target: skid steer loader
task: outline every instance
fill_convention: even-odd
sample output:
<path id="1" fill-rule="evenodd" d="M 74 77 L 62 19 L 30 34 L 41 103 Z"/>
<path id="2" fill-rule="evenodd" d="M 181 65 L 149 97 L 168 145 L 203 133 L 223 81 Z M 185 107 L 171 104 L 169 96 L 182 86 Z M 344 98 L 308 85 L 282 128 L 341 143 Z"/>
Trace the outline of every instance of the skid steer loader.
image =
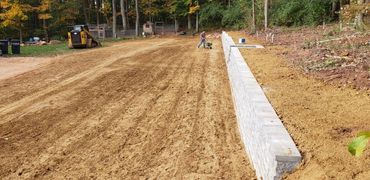
<path id="1" fill-rule="evenodd" d="M 91 48 L 99 46 L 101 46 L 101 43 L 98 41 L 94 39 L 94 38 L 89 31 L 88 26 L 86 25 L 76 25 L 72 27 L 69 28 L 71 29 L 68 33 L 68 46 L 70 49 L 75 48 Z"/>

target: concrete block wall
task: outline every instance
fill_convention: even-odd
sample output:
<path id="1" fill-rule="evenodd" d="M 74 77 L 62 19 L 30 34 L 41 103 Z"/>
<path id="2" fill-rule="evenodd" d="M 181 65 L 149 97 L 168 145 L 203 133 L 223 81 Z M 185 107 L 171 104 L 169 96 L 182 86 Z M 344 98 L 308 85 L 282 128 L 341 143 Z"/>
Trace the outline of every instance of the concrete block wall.
<path id="1" fill-rule="evenodd" d="M 258 179 L 271 180 L 280 179 L 283 174 L 287 172 L 291 172 L 301 162 L 301 156 L 295 144 L 271 105 L 245 61 L 237 47 L 233 47 L 235 44 L 231 37 L 224 31 L 222 34 L 222 42 L 233 99 L 235 111 L 242 139 L 248 155 L 254 167 Z"/>

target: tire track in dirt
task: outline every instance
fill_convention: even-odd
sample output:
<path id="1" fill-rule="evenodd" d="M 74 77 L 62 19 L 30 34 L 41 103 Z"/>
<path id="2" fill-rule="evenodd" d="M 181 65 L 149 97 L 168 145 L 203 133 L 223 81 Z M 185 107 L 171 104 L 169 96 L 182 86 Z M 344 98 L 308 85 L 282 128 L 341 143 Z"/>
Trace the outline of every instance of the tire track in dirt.
<path id="1" fill-rule="evenodd" d="M 118 60 L 123 58 L 132 56 L 137 54 L 137 51 L 131 51 L 128 53 L 120 56 L 107 59 L 100 64 L 88 70 L 78 74 L 61 82 L 54 86 L 45 89 L 36 93 L 31 96 L 26 97 L 19 101 L 14 102 L 4 107 L 0 108 L 0 117 L 17 109 L 17 108 L 21 108 L 26 106 L 33 102 L 34 100 L 38 99 L 42 96 L 49 96 L 49 93 L 57 90 L 62 88 L 67 85 L 82 79 L 85 79 L 86 83 L 94 79 L 104 73 L 106 73 L 106 67 L 112 64 Z M 155 46 L 153 47 L 143 47 L 139 50 L 142 51 L 146 51 L 157 48 Z M 5 120 L 0 120 L 0 125 L 8 121 Z M 165 43 L 169 43 L 167 42 L 163 42 L 158 45 Z"/>
<path id="2" fill-rule="evenodd" d="M 254 177 L 241 144 L 233 111 L 228 82 L 219 44 L 220 42 L 215 43 L 215 50 L 195 49 L 193 39 L 163 39 L 163 45 L 155 45 L 151 50 L 140 51 L 139 43 L 134 43 L 138 52 L 129 57 L 119 58 L 100 68 L 98 73 L 92 73 L 101 62 L 78 73 L 68 74 L 52 85 L 59 88 L 40 94 L 33 92 L 24 96 L 40 95 L 36 99 L 24 102 L 26 106 L 19 106 L 1 116 L 12 119 L 0 125 L 0 137 L 8 137 L 7 141 L 0 139 L 0 179 L 29 179 L 102 178 L 171 178 L 244 178 L 249 179 Z M 63 86 L 57 85 L 90 69 L 93 76 L 81 76 L 74 81 Z M 3 102 L 0 95 L 0 108 L 8 107 Z M 114 46 L 111 50 L 118 53 L 120 46 Z M 20 81 L 25 74 L 14 78 Z M 123 56 L 124 50 L 116 56 Z M 40 79 L 39 87 L 44 87 Z M 150 46 L 150 39 L 146 45 Z M 64 67 L 63 62 L 60 67 Z"/>
<path id="3" fill-rule="evenodd" d="M 0 109 L 2 104 L 9 104 L 19 100 L 30 94 L 36 93 L 45 89 L 51 86 L 56 85 L 62 81 L 73 77 L 82 72 L 87 71 L 95 66 L 97 66 L 109 58 L 117 58 L 116 55 L 125 52 L 131 53 L 137 51 L 141 51 L 143 50 L 137 47 L 146 47 L 150 46 L 159 47 L 163 44 L 167 43 L 171 43 L 172 40 L 167 39 L 163 40 L 156 39 L 149 42 L 141 41 L 136 41 L 128 43 L 129 44 L 124 43 L 110 47 L 88 50 L 81 52 L 72 53 L 68 55 L 64 55 L 60 57 L 50 58 L 52 62 L 44 67 L 7 79 L 0 81 Z M 19 82 L 17 84 L 13 83 L 15 81 Z"/>
<path id="4" fill-rule="evenodd" d="M 79 124 L 74 124 L 78 126 L 73 129 L 74 134 L 73 132 L 66 135 L 62 136 L 66 138 L 61 138 L 57 139 L 57 144 L 59 143 L 59 145 L 50 145 L 54 147 L 62 148 L 70 144 L 76 140 L 82 137 L 89 132 L 87 129 L 91 130 L 93 128 L 100 124 L 98 123 L 92 123 L 91 121 L 83 120 L 85 123 Z M 147 68 L 140 71 L 139 69 L 133 71 L 125 72 L 124 72 L 127 78 L 131 78 L 133 74 L 137 74 L 141 79 L 135 79 L 138 81 L 143 81 L 148 77 L 142 76 L 141 77 L 140 72 L 150 71 L 150 69 L 155 69 L 156 67 L 155 66 L 151 67 L 147 67 Z M 48 159 L 47 156 L 53 152 L 62 152 L 60 151 L 55 150 L 51 149 L 53 150 L 46 150 L 49 151 L 45 154 L 47 155 L 42 155 L 40 156 L 45 158 L 43 159 Z M 99 81 L 104 81 L 102 80 L 98 80 L 94 82 L 89 86 L 95 86 L 99 84 Z M 105 117 L 101 115 L 94 121 L 100 121 L 98 122 L 104 121 L 98 118 L 105 118 Z M 153 62 L 162 60 L 160 58 L 155 58 L 153 59 L 149 59 Z M 90 115 L 82 118 L 88 119 L 92 117 L 94 117 L 94 115 Z M 105 108 L 112 110 L 113 105 L 107 105 L 109 106 Z M 99 116 L 99 112 L 103 112 L 107 111 L 103 109 L 103 110 L 98 111 L 97 113 Z M 90 123 L 92 124 L 91 128 L 87 128 L 87 127 L 91 127 L 87 124 L 86 123 Z M 141 57 L 149 56 L 151 54 L 145 54 Z M 22 172 L 22 174 L 24 169 L 28 169 L 26 168 L 19 168 Z M 73 119 L 77 117 L 71 117 L 69 118 L 64 118 L 67 119 Z M 132 81 L 131 85 L 138 82 Z M 127 84 L 128 87 L 130 87 L 130 84 Z M 112 99 L 113 102 L 117 99 Z M 83 87 L 79 87 L 82 89 L 83 91 Z M 82 132 L 86 132 L 87 133 L 82 133 Z M 69 143 L 64 143 L 64 142 L 68 142 Z M 123 65 L 126 63 L 122 63 Z M 68 107 L 64 107 L 67 108 L 68 110 Z M 91 111 L 89 114 L 92 113 Z M 48 135 L 45 136 L 48 137 Z M 87 98 L 89 97 L 84 97 Z M 42 159 L 44 158 L 39 158 Z M 35 161 L 30 161 L 33 162 Z"/>
<path id="5" fill-rule="evenodd" d="M 172 159 L 169 163 L 166 159 L 164 162 L 158 163 L 158 155 L 162 155 L 166 148 L 171 149 L 171 145 L 166 145 L 168 142 L 167 133 L 169 132 L 178 130 L 178 128 L 170 125 L 177 124 L 176 119 L 182 113 L 177 111 L 181 102 L 181 98 L 186 95 L 185 90 L 189 85 L 188 79 L 191 75 L 190 73 L 193 69 L 194 59 L 188 56 L 189 52 L 186 52 L 187 55 L 180 60 L 186 62 L 184 65 L 185 67 L 180 71 L 178 76 L 173 77 L 169 85 L 171 87 L 164 97 L 161 98 L 161 101 L 171 101 L 170 106 L 165 107 L 164 109 L 171 108 L 163 111 L 159 103 L 155 109 L 161 110 L 161 112 L 165 112 L 163 115 L 164 117 L 160 119 L 155 119 L 156 113 L 152 111 L 148 119 L 149 123 L 144 123 L 139 125 L 145 129 L 148 129 L 144 136 L 147 137 L 151 137 L 150 141 L 141 145 L 135 145 L 135 140 L 141 137 L 138 135 L 130 140 L 132 145 L 131 145 L 129 150 L 139 148 L 143 150 L 150 148 L 152 150 L 144 154 L 143 158 L 134 156 L 130 156 L 127 152 L 130 151 L 123 151 L 123 156 L 129 156 L 125 161 L 131 164 L 134 161 L 139 161 L 142 163 L 136 164 L 134 170 L 127 169 L 129 177 L 130 176 L 144 177 L 157 171 L 157 173 L 151 176 L 164 177 L 169 177 L 171 174 Z M 174 149 L 172 153 L 175 154 L 182 150 L 181 146 Z M 149 130 L 154 126 L 154 132 Z M 163 123 L 161 119 L 166 119 Z M 158 139 L 163 142 L 158 143 Z M 156 171 L 152 170 L 156 168 Z"/>
<path id="6" fill-rule="evenodd" d="M 184 140 L 187 146 L 185 146 L 178 155 L 176 163 L 177 168 L 173 175 L 174 177 L 178 177 L 181 175 L 185 174 L 186 171 L 197 171 L 196 166 L 188 162 L 184 161 L 184 159 L 192 160 L 194 157 L 186 158 L 192 151 L 193 153 L 196 146 L 190 139 L 195 139 L 199 132 L 198 126 L 199 126 L 198 121 L 194 121 L 187 125 L 185 125 L 186 131 L 192 132 L 191 136 L 187 136 Z M 185 82 L 193 83 L 193 88 L 197 90 L 191 92 L 196 94 L 190 98 L 186 100 L 190 104 L 195 103 L 193 102 L 196 98 L 195 105 L 195 112 L 189 112 L 191 116 L 195 116 L 194 119 L 199 119 L 199 101 L 202 97 L 202 93 L 204 86 L 203 76 L 205 67 L 203 66 L 199 66 L 199 60 L 203 60 L 202 64 L 206 64 L 207 60 L 198 58 L 193 62 L 189 77 Z M 201 74 L 200 76 L 196 74 L 197 73 Z"/>
<path id="7" fill-rule="evenodd" d="M 44 107 L 49 105 L 49 102 L 56 102 L 78 93 L 77 89 L 84 86 L 92 81 L 96 78 L 110 72 L 115 70 L 115 68 L 108 68 L 108 66 L 104 66 L 104 67 L 99 69 L 95 71 L 94 75 L 91 75 L 87 77 L 80 77 L 74 78 L 73 82 L 58 86 L 54 86 L 51 91 L 46 92 L 45 94 L 41 93 L 40 97 L 35 97 L 31 102 L 25 103 L 20 107 L 17 108 L 22 110 L 22 114 L 14 113 L 10 114 L 5 114 L 7 118 L 3 118 L 2 119 L 5 123 L 7 119 L 9 120 L 26 115 L 27 113 L 34 112 Z M 158 50 L 154 51 L 152 50 L 144 54 L 140 57 L 148 56 L 150 54 L 154 54 L 158 53 Z M 122 61 L 128 58 L 120 58 L 115 61 Z M 94 70 L 91 68 L 90 72 Z M 17 109 L 13 111 L 18 112 Z M 0 124 L 2 124 L 1 120 Z M 131 65 L 126 65 L 129 66 Z M 1 117 L 1 113 L 0 116 Z"/>
<path id="8" fill-rule="evenodd" d="M 26 134 L 26 132 L 28 131 L 28 132 L 31 130 L 28 130 L 25 132 L 21 131 L 23 132 L 19 132 L 22 134 Z M 50 118 L 45 117 L 44 119 L 46 119 L 46 120 Z M 34 125 L 31 123 L 30 126 L 31 127 Z M 23 119 L 27 120 L 27 116 L 26 118 Z M 130 76 L 131 75 L 127 76 L 130 77 Z M 73 117 L 70 118 L 73 119 Z M 34 133 L 32 132 L 30 132 L 30 133 Z M 39 136 L 38 133 L 37 136 Z M 7 129 L 6 127 L 5 129 Z M 144 71 L 145 71 L 145 70 L 144 69 Z M 28 122 L 27 121 L 27 123 L 28 123 Z M 46 123 L 46 122 L 45 121 L 45 123 Z M 50 124 L 50 123 L 49 122 L 49 124 Z"/>
<path id="9" fill-rule="evenodd" d="M 167 77 L 167 75 L 162 76 L 164 71 L 160 71 L 159 75 L 152 81 L 144 86 L 145 91 L 141 93 L 137 94 L 133 94 L 131 98 L 129 103 L 122 103 L 125 104 L 133 104 L 128 107 L 124 107 L 124 110 L 119 110 L 121 113 L 116 114 L 110 118 L 109 122 L 100 129 L 102 135 L 98 139 L 103 136 L 103 139 L 105 138 L 104 136 L 109 137 L 109 139 L 117 142 L 121 142 L 115 140 L 113 136 L 116 134 L 123 135 L 119 134 L 127 130 L 124 134 L 128 134 L 125 137 L 132 135 L 131 126 L 127 128 L 127 123 L 121 130 L 119 126 L 123 126 L 119 122 L 119 120 L 123 119 L 128 117 L 133 118 L 132 122 L 128 124 L 137 124 L 145 115 L 150 109 L 144 109 L 140 108 L 143 104 L 147 104 L 152 105 L 157 97 L 149 93 L 156 89 L 152 83 L 158 81 L 159 79 L 163 79 Z M 96 137 L 91 136 L 84 139 L 84 142 L 80 142 L 81 144 L 87 144 L 92 141 L 89 145 L 82 145 L 87 147 L 86 148 L 94 146 L 97 139 Z M 95 151 L 96 150 L 107 145 L 102 140 L 98 147 L 94 147 Z M 83 152 L 79 152 L 78 151 L 79 155 L 73 155 L 81 158 L 86 154 L 82 151 Z M 101 150 L 102 154 L 106 154 L 108 150 L 104 148 Z M 121 143 L 117 144 L 123 149 L 125 143 Z M 111 124 L 117 123 L 112 128 Z M 118 115 L 123 115 L 123 117 L 119 118 Z M 108 127 L 113 129 L 112 130 L 108 129 Z M 75 166 L 80 167 L 80 164 Z M 113 132 L 106 132 L 111 130 Z M 116 152 L 112 152 L 113 155 Z M 63 164 L 59 165 L 63 167 Z M 99 165 L 95 167 L 99 168 Z M 171 62 L 169 65 L 173 64 Z M 76 154 L 77 152 L 72 153 Z M 166 68 L 162 69 L 163 70 Z"/>
<path id="10" fill-rule="evenodd" d="M 139 94 L 136 98 L 134 102 L 130 102 L 130 106 L 124 110 L 125 113 L 123 118 L 127 119 L 128 118 L 132 118 L 132 123 L 129 123 L 129 127 L 122 124 L 118 124 L 111 129 L 101 133 L 108 135 L 109 139 L 114 141 L 119 142 L 115 147 L 109 147 L 114 150 L 101 149 L 102 154 L 114 154 L 122 151 L 125 147 L 125 145 L 132 134 L 136 134 L 136 130 L 140 123 L 145 117 L 150 110 L 152 105 L 156 104 L 156 100 L 162 95 L 156 95 L 151 93 L 157 91 L 163 94 L 162 91 L 167 88 L 160 87 L 159 89 L 154 86 L 146 90 L 141 94 Z M 90 144 L 86 146 L 95 146 L 96 138 L 92 138 L 93 142 L 89 143 L 89 139 L 87 142 L 83 142 Z M 148 102 L 143 104 L 149 104 L 149 108 L 141 109 L 143 102 Z M 78 152 L 78 157 L 84 156 L 84 152 Z M 126 136 L 120 137 L 121 136 L 120 132 L 125 132 Z M 103 142 L 99 145 L 104 147 L 108 145 Z M 169 81 L 165 78 L 160 78 L 164 81 Z M 101 167 L 100 171 L 104 171 L 104 167 Z M 94 147 L 95 150 L 100 147 Z M 135 114 L 129 113 L 131 112 L 135 112 Z M 77 165 L 75 166 L 81 167 L 81 165 Z M 177 71 L 172 74 L 175 75 Z M 99 169 L 99 166 L 95 167 Z M 162 82 L 157 82 L 160 84 Z M 114 137 L 118 135 L 118 137 Z M 171 64 L 168 65 L 171 66 Z M 182 55 L 177 55 L 180 56 Z M 163 85 L 158 85 L 161 86 Z M 97 164 L 99 163 L 94 163 Z M 62 166 L 64 165 L 59 165 Z"/>

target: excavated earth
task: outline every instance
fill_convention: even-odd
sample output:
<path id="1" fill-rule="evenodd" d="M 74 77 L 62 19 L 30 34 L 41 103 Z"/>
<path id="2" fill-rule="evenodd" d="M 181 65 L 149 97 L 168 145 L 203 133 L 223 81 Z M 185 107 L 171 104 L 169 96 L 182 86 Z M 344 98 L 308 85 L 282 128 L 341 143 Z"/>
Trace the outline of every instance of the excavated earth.
<path id="1" fill-rule="evenodd" d="M 45 59 L 14 59 L 4 58 L 0 59 L 0 179 L 26 179 L 97 178 L 101 179 L 116 178 L 167 178 L 171 177 L 188 179 L 198 178 L 251 179 L 255 177 L 240 139 L 232 102 L 220 41 L 214 40 L 215 49 L 196 49 L 196 38 L 161 38 L 160 39 L 140 40 L 121 42 L 109 47 L 79 51 L 66 55 Z"/>

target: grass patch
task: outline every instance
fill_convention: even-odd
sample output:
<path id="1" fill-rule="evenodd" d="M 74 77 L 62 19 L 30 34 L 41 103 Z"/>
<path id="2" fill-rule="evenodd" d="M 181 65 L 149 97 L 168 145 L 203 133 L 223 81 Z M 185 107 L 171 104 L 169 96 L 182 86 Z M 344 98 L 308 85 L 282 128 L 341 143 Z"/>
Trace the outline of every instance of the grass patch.
<path id="1" fill-rule="evenodd" d="M 70 49 L 68 48 L 66 43 L 59 43 L 61 44 L 57 44 L 38 46 L 25 46 L 21 47 L 21 52 L 20 56 L 38 56 L 55 55 L 64 53 L 68 51 L 73 51 L 73 49 Z"/>
<path id="2" fill-rule="evenodd" d="M 11 46 L 9 46 L 9 51 L 8 49 L 9 54 L 4 56 L 11 57 L 15 57 L 13 56 L 19 57 L 30 56 L 34 57 L 45 56 L 50 56 L 64 53 L 73 51 L 75 50 L 71 49 L 68 48 L 66 43 L 59 43 L 61 44 L 57 44 L 38 46 L 39 45 L 21 46 L 20 49 L 20 54 L 16 55 L 11 54 Z"/>
<path id="3" fill-rule="evenodd" d="M 9 46 L 9 51 L 8 49 L 9 54 L 3 56 L 10 57 L 33 57 L 52 56 L 67 53 L 77 51 L 85 50 L 88 48 L 84 49 L 69 49 L 67 46 L 67 42 L 63 42 L 63 43 L 47 45 L 38 46 L 38 45 L 21 46 L 21 54 L 17 55 L 12 55 L 11 52 L 11 46 Z M 130 38 L 119 38 L 115 39 L 111 38 L 108 38 L 104 40 L 101 40 L 102 46 L 105 47 L 109 46 L 117 42 L 128 40 Z"/>

